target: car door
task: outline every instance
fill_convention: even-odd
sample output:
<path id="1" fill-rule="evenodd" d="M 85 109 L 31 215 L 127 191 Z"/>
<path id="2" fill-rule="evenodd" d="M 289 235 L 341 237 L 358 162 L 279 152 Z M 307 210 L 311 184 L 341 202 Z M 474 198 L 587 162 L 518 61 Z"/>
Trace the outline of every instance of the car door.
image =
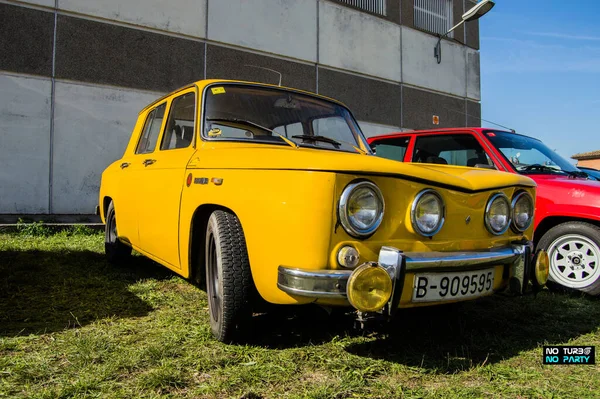
<path id="1" fill-rule="evenodd" d="M 159 136 L 162 129 L 166 107 L 166 101 L 146 111 L 142 116 L 144 120 L 138 140 L 133 151 L 126 151 L 125 156 L 121 159 L 118 198 L 115 198 L 115 208 L 117 216 L 117 229 L 119 237 L 136 247 L 140 247 L 139 226 L 140 186 L 140 180 L 144 171 L 144 160 L 150 157 L 156 149 Z"/>
<path id="2" fill-rule="evenodd" d="M 142 162 L 144 170 L 140 175 L 140 201 L 138 209 L 139 223 L 140 246 L 144 251 L 158 260 L 176 270 L 180 270 L 179 247 L 179 216 L 181 195 L 186 179 L 186 166 L 194 152 L 193 139 L 195 133 L 196 99 L 195 89 L 189 89 L 178 93 L 168 101 L 168 116 L 164 124 L 157 149 L 146 157 Z"/>

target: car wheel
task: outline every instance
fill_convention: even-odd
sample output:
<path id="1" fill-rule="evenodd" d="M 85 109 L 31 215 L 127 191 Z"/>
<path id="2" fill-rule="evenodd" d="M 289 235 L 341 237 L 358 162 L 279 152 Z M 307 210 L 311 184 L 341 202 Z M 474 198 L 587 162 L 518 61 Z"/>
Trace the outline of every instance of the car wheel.
<path id="1" fill-rule="evenodd" d="M 251 317 L 251 305 L 250 300 L 253 284 L 244 234 L 239 220 L 234 214 L 224 211 L 214 211 L 210 217 L 207 226 L 205 248 L 206 282 L 211 330 L 216 339 L 223 342 L 236 341 L 241 337 L 241 333 Z"/>
<path id="2" fill-rule="evenodd" d="M 123 243 L 118 239 L 116 219 L 116 215 L 113 202 L 112 201 L 109 205 L 106 216 L 105 233 L 105 253 L 108 261 L 113 264 L 117 264 L 122 262 L 128 258 L 131 254 L 132 248 Z"/>
<path id="3" fill-rule="evenodd" d="M 550 271 L 549 282 L 574 290 L 578 290 L 593 295 L 600 295 L 600 228 L 589 223 L 581 222 L 566 222 L 552 228 L 540 239 L 538 246 L 546 250 L 550 259 Z M 553 284 L 548 284 L 551 289 Z"/>

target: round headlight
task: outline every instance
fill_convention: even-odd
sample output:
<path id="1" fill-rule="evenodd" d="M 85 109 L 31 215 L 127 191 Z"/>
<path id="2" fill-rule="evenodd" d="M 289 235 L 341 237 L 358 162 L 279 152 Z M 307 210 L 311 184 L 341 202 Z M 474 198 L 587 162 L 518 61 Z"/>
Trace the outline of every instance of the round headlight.
<path id="1" fill-rule="evenodd" d="M 513 226 L 517 231 L 522 232 L 526 230 L 530 225 L 533 220 L 534 212 L 533 198 L 525 191 L 519 193 L 513 198 L 512 205 L 512 218 Z"/>
<path id="2" fill-rule="evenodd" d="M 374 183 L 367 181 L 362 181 L 349 184 L 343 191 L 340 199 L 339 212 L 340 221 L 346 232 L 352 236 L 359 238 L 370 236 L 377 230 L 383 218 L 384 208 L 384 201 L 380 190 Z"/>
<path id="3" fill-rule="evenodd" d="M 511 205 L 507 197 L 501 193 L 497 193 L 490 198 L 486 207 L 485 214 L 485 225 L 489 232 L 495 235 L 500 235 L 506 232 L 510 224 L 511 218 L 510 216 L 511 212 Z"/>
<path id="4" fill-rule="evenodd" d="M 430 237 L 438 233 L 443 225 L 445 212 L 444 203 L 440 195 L 435 191 L 431 189 L 427 189 L 418 193 L 413 202 L 411 209 L 411 220 L 414 230 L 423 236 Z"/>

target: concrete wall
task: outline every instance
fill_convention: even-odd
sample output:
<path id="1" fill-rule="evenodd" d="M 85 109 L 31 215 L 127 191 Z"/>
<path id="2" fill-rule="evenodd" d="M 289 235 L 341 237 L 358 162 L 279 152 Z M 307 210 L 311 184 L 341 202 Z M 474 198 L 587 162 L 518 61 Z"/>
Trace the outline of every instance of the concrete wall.
<path id="1" fill-rule="evenodd" d="M 142 92 L 135 90 L 104 87 L 63 82 L 57 81 L 55 90 L 54 134 L 53 138 L 52 209 L 54 213 L 64 214 L 81 213 L 92 213 L 98 202 L 98 195 L 101 173 L 107 165 L 120 158 L 128 142 L 139 112 L 145 106 L 161 95 L 161 93 Z"/>
<path id="2" fill-rule="evenodd" d="M 51 83 L 49 79 L 13 76 L 0 73 L 0 131 L 0 213 L 47 213 L 49 209 L 49 170 L 51 103 Z"/>
<path id="3" fill-rule="evenodd" d="M 166 3 L 160 0 L 145 0 L 143 7 L 134 0 L 0 0 L 0 206 L 0 214 L 90 214 L 96 204 L 100 175 L 103 169 L 122 154 L 139 110 L 155 98 L 192 81 L 207 78 L 237 79 L 277 84 L 277 74 L 248 66 L 253 65 L 276 69 L 283 74 L 283 85 L 320 93 L 340 100 L 349 106 L 368 137 L 400 130 L 481 124 L 478 22 L 471 23 L 456 31 L 454 40 L 442 40 L 442 63 L 438 65 L 433 55 L 436 35 L 414 28 L 411 0 L 387 0 L 387 16 L 377 15 L 331 0 L 176 0 Z M 472 5 L 469 0 L 454 0 L 454 18 Z M 433 115 L 439 116 L 440 125 L 433 125 Z"/>

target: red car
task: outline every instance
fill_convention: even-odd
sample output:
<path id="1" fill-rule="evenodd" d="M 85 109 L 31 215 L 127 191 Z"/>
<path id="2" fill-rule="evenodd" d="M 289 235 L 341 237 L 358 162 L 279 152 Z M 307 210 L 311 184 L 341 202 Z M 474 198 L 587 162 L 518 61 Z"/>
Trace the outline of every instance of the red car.
<path id="1" fill-rule="evenodd" d="M 535 138 L 500 130 L 481 128 L 454 128 L 422 131 L 410 131 L 373 137 L 367 139 L 377 156 L 407 162 L 445 164 L 469 167 L 491 168 L 506 172 L 526 175 L 536 181 L 538 185 L 534 226 L 534 241 L 537 247 L 547 250 L 551 261 L 550 281 L 563 286 L 593 295 L 600 295 L 600 182 L 587 179 L 587 175 Z"/>

